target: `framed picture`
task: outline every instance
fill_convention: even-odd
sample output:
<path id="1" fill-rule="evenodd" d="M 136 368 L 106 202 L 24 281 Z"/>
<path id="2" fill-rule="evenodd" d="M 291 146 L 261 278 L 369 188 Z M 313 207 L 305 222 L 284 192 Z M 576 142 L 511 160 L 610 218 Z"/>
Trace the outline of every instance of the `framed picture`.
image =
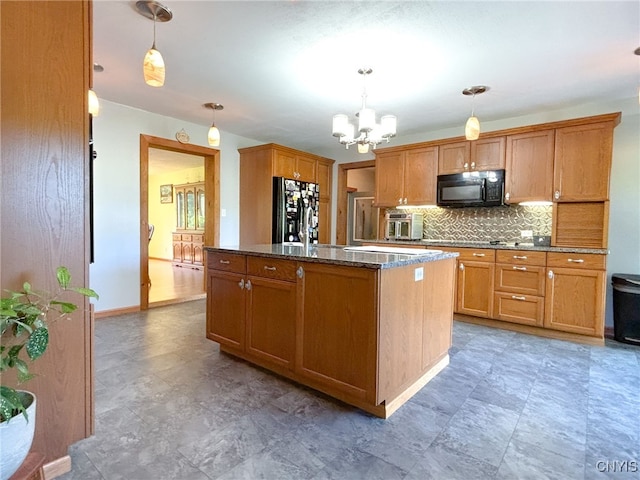
<path id="1" fill-rule="evenodd" d="M 161 185 L 160 188 L 160 199 L 161 203 L 173 203 L 173 187 L 172 183 L 167 185 Z"/>

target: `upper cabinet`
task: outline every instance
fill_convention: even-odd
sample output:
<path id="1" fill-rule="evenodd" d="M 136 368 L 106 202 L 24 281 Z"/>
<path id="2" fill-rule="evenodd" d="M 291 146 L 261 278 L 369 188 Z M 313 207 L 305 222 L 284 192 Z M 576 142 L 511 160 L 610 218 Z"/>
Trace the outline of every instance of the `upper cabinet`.
<path id="1" fill-rule="evenodd" d="M 289 151 L 280 151 L 276 150 L 274 153 L 273 176 L 278 177 L 284 177 L 309 182 L 316 183 L 317 162 L 316 158 Z"/>
<path id="2" fill-rule="evenodd" d="M 438 146 L 401 150 L 376 154 L 376 162 L 375 201 L 378 206 L 419 205 L 436 204 L 436 184 L 438 153 Z"/>
<path id="3" fill-rule="evenodd" d="M 613 130 L 616 124 L 613 120 L 604 122 L 558 128 L 555 132 L 554 190 L 553 197 L 555 202 L 562 202 L 605 201 L 609 199 L 609 181 L 611 165 L 613 142 Z"/>
<path id="4" fill-rule="evenodd" d="M 179 185 L 174 186 L 176 206 L 176 228 L 179 230 L 204 230 L 205 220 L 205 205 L 204 182 Z"/>
<path id="5" fill-rule="evenodd" d="M 553 191 L 554 129 L 546 130 L 506 136 L 506 171 L 505 202 L 510 203 L 517 203 L 529 201 L 552 201 Z"/>
<path id="6" fill-rule="evenodd" d="M 440 145 L 438 159 L 438 175 L 459 173 L 471 171 L 496 170 L 505 168 L 505 136 L 485 138 L 474 141 L 462 141 Z"/>

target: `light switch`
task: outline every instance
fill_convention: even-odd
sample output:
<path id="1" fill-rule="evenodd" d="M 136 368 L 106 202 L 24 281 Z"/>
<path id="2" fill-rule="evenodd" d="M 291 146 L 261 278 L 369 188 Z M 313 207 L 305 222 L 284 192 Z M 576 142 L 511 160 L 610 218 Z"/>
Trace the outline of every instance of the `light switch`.
<path id="1" fill-rule="evenodd" d="M 221 211 L 221 217 L 226 217 L 226 209 L 222 208 Z"/>

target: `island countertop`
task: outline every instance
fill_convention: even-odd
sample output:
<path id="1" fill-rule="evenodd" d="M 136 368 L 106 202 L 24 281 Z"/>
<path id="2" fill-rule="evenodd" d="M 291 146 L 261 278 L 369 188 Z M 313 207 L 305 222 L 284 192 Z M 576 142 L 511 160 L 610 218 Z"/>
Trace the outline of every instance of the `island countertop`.
<path id="1" fill-rule="evenodd" d="M 205 250 L 213 252 L 220 252 L 235 253 L 263 257 L 297 260 L 308 262 L 361 267 L 375 269 L 387 269 L 457 257 L 459 253 L 451 252 L 445 252 L 435 249 L 408 249 L 396 246 L 383 248 L 376 251 L 374 247 L 359 247 L 339 245 L 328 245 L 322 244 L 309 246 L 308 250 L 302 246 L 285 244 L 261 244 L 257 245 L 247 245 L 218 247 L 206 246 Z"/>

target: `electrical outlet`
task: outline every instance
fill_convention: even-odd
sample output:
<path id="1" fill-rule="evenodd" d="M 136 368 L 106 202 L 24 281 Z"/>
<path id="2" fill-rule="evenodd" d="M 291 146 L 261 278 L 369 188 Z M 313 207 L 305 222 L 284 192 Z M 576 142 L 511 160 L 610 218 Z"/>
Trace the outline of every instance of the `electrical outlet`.
<path id="1" fill-rule="evenodd" d="M 424 277 L 424 269 L 423 267 L 419 267 L 414 270 L 414 281 L 422 281 Z"/>
<path id="2" fill-rule="evenodd" d="M 524 238 L 533 237 L 533 231 L 531 230 L 522 230 L 521 233 L 521 237 Z"/>

